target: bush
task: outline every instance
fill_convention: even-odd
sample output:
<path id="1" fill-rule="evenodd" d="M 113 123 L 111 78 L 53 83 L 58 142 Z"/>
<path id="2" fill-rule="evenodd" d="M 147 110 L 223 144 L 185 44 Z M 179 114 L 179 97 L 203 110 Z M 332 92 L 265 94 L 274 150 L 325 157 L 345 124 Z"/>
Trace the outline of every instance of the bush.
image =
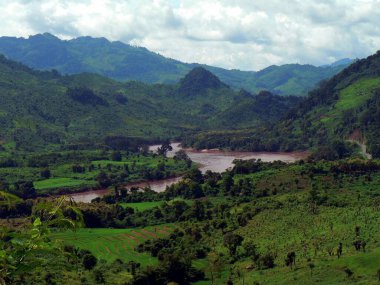
<path id="1" fill-rule="evenodd" d="M 95 267 L 97 263 L 97 259 L 94 255 L 90 254 L 85 254 L 83 257 L 82 263 L 85 269 L 87 270 L 91 270 Z"/>

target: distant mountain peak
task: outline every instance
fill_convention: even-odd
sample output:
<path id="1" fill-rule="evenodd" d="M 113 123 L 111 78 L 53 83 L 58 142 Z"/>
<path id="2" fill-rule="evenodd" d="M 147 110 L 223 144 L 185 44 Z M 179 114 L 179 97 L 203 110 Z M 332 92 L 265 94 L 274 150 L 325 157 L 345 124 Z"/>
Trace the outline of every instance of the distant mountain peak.
<path id="1" fill-rule="evenodd" d="M 257 96 L 262 97 L 269 97 L 274 95 L 270 92 L 266 90 L 264 90 L 260 91 L 257 95 Z"/>
<path id="2" fill-rule="evenodd" d="M 264 89 L 268 90 L 275 94 L 288 95 L 305 95 L 320 81 L 331 77 L 347 66 L 341 65 L 333 67 L 329 66 L 324 68 L 308 65 L 290 64 L 286 65 L 272 66 L 257 72 L 249 71 L 229 70 L 217 67 L 198 64 L 191 64 L 168 58 L 144 48 L 117 41 L 110 41 L 105 38 L 100 38 L 84 36 L 67 40 L 61 40 L 57 37 L 49 33 L 42 33 L 27 38 L 5 37 L 0 37 L 0 54 L 4 54 L 8 58 L 22 63 L 32 68 L 42 70 L 56 70 L 63 74 L 76 74 L 84 72 L 96 73 L 123 82 L 132 80 L 147 83 L 160 83 L 175 84 L 182 78 L 184 88 L 187 80 L 183 77 L 195 67 L 201 66 L 205 69 L 196 69 L 187 76 L 191 79 L 188 88 L 192 89 L 192 84 L 200 89 L 195 92 L 201 92 L 205 89 L 226 86 L 224 83 L 236 90 L 243 88 L 254 94 Z M 212 74 L 206 72 L 207 68 Z M 199 83 L 195 78 L 199 79 Z"/>
<path id="3" fill-rule="evenodd" d="M 323 67 L 336 67 L 344 65 L 349 65 L 355 61 L 356 60 L 348 58 L 345 58 L 338 60 L 330 64 L 320 66 Z"/>
<path id="4" fill-rule="evenodd" d="M 227 88 L 229 86 L 220 81 L 220 79 L 212 73 L 206 69 L 202 67 L 196 67 L 189 72 L 184 78 L 180 80 L 180 85 L 179 92 L 186 95 L 195 95 L 202 92 L 206 91 L 208 89 L 214 89 Z"/>
<path id="5" fill-rule="evenodd" d="M 71 41 L 91 42 L 98 42 L 106 44 L 110 44 L 111 42 L 107 39 L 104 37 L 98 37 L 86 36 L 82 36 L 72 39 Z"/>
<path id="6" fill-rule="evenodd" d="M 240 88 L 238 95 L 239 97 L 243 97 L 247 98 L 248 97 L 252 97 L 253 95 L 249 92 L 246 90 L 242 88 L 241 90 Z"/>
<path id="7" fill-rule="evenodd" d="M 60 41 L 60 39 L 52 34 L 45 32 L 45 33 L 33 35 L 29 36 L 28 40 L 51 40 Z"/>

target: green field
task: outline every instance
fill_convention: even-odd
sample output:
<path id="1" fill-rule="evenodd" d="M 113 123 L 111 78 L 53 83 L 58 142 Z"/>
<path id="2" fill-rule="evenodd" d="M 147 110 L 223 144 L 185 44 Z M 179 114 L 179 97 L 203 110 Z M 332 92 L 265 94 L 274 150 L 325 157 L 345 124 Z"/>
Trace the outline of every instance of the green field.
<path id="1" fill-rule="evenodd" d="M 380 266 L 380 249 L 378 241 L 380 236 L 378 225 L 380 221 L 380 215 L 369 207 L 364 208 L 360 211 L 356 208 L 347 208 L 321 207 L 317 215 L 304 214 L 310 211 L 306 208 L 289 207 L 283 209 L 266 211 L 258 215 L 245 227 L 237 231 L 242 235 L 253 240 L 260 252 L 272 251 L 277 253 L 276 266 L 273 270 L 256 270 L 244 272 L 248 284 L 258 281 L 269 284 L 305 284 L 305 280 L 311 284 L 344 284 L 351 283 L 344 271 L 348 267 L 354 274 L 353 280 L 360 284 L 378 284 L 376 274 Z M 355 238 L 355 226 L 360 226 L 362 238 L 367 241 L 369 246 L 365 252 L 358 253 L 351 244 Z M 297 254 L 297 265 L 296 270 L 292 270 L 284 265 L 286 254 L 294 250 Z M 343 255 L 339 260 L 335 254 L 331 256 L 327 253 L 331 250 L 335 253 L 339 242 L 343 243 Z M 237 265 L 242 269 L 253 262 L 249 260 L 244 260 Z M 312 277 L 307 259 L 311 259 L 315 266 Z"/>
<path id="2" fill-rule="evenodd" d="M 361 105 L 372 96 L 372 93 L 377 89 L 380 84 L 380 78 L 378 77 L 376 78 L 366 78 L 359 80 L 353 84 L 348 87 L 344 89 L 340 92 L 339 99 L 335 106 L 339 110 L 347 110 L 351 109 L 356 108 Z"/>
<path id="3" fill-rule="evenodd" d="M 171 203 L 174 201 L 183 201 L 189 204 L 192 204 L 193 202 L 193 201 L 180 198 L 179 198 L 168 201 L 160 201 L 144 202 L 126 203 L 120 203 L 121 206 L 125 207 L 129 207 L 134 209 L 138 211 L 142 211 L 150 209 L 156 207 L 161 206 L 164 202 Z"/>
<path id="4" fill-rule="evenodd" d="M 34 182 L 34 185 L 37 190 L 41 190 L 46 189 L 64 187 L 77 187 L 94 186 L 96 185 L 95 181 L 91 181 L 78 179 L 68 178 L 52 178 L 48 179 Z"/>
<path id="5" fill-rule="evenodd" d="M 380 83 L 380 77 L 376 78 L 366 78 L 359 80 L 351 85 L 345 88 L 340 92 L 338 100 L 332 108 L 326 111 L 326 113 L 320 121 L 332 126 L 337 123 L 337 119 L 342 116 L 344 112 L 358 107 L 365 103 L 367 100 L 373 96 L 373 93 L 378 87 Z"/>
<path id="6" fill-rule="evenodd" d="M 154 201 L 150 202 L 146 202 L 130 203 L 120 203 L 120 205 L 126 208 L 127 207 L 133 208 L 134 209 L 138 211 L 142 211 L 156 207 L 162 205 L 163 201 Z"/>
<path id="7" fill-rule="evenodd" d="M 175 226 L 171 224 L 167 224 L 143 228 L 125 229 L 81 229 L 75 232 L 70 231 L 66 232 L 52 234 L 52 238 L 59 240 L 66 244 L 72 245 L 82 249 L 90 250 L 98 259 L 102 259 L 111 262 L 117 259 L 120 259 L 125 262 L 132 261 L 138 262 L 144 265 L 152 265 L 157 263 L 156 259 L 145 253 L 139 253 L 134 250 L 135 247 L 146 240 L 168 236 L 173 230 Z"/>

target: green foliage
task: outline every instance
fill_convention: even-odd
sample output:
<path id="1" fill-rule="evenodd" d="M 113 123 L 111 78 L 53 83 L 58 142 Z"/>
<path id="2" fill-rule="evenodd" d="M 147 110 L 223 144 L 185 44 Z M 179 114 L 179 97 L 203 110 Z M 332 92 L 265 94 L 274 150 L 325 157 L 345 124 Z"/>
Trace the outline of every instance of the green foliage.
<path id="1" fill-rule="evenodd" d="M 69 88 L 66 93 L 66 94 L 74 100 L 80 103 L 85 104 L 89 104 L 94 106 L 99 105 L 108 105 L 107 101 L 96 95 L 93 91 L 93 90 L 86 88 L 81 87 L 77 88 Z"/>
<path id="2" fill-rule="evenodd" d="M 277 121 L 273 120 L 264 125 L 260 125 L 253 129 L 229 131 L 209 131 L 186 137 L 185 144 L 200 148 L 228 147 L 232 149 L 259 151 L 288 151 L 314 149 L 322 147 L 317 153 L 321 151 L 327 159 L 338 159 L 343 156 L 330 149 L 334 141 L 349 140 L 360 144 L 364 150 L 368 144 L 368 151 L 378 158 L 380 148 L 378 143 L 380 136 L 379 106 L 380 51 L 370 57 L 357 61 L 327 81 L 321 82 L 318 88 L 310 92 L 308 97 L 295 108 L 291 109 L 284 117 Z M 365 156 L 369 157 L 363 150 Z"/>
<path id="3" fill-rule="evenodd" d="M 0 167 L 0 187 L 17 195 L 25 198 L 48 193 L 67 193 L 97 187 L 106 187 L 114 185 L 158 179 L 168 178 L 181 175 L 190 170 L 192 166 L 191 161 L 175 158 L 166 158 L 157 154 L 145 153 L 136 153 L 128 151 L 80 150 L 72 151 L 49 152 L 37 153 L 27 153 L 17 156 L 19 167 Z M 118 160 L 109 160 L 110 157 Z M 50 177 L 46 176 L 50 173 Z"/>
<path id="4" fill-rule="evenodd" d="M 162 202 L 162 197 L 169 197 L 184 186 L 180 183 L 163 193 L 137 192 L 129 191 L 116 197 L 105 197 L 103 202 L 78 205 L 84 223 L 100 218 L 102 228 L 55 232 L 48 234 L 51 241 L 59 240 L 66 245 L 66 250 L 83 270 L 82 276 L 88 280 L 98 280 L 107 284 L 120 282 L 136 284 L 157 280 L 163 284 L 174 282 L 185 284 L 195 281 L 222 284 L 229 279 L 233 282 L 252 284 L 265 282 L 269 284 L 307 284 L 311 282 L 323 284 L 346 284 L 348 279 L 353 283 L 376 284 L 377 279 L 379 244 L 379 204 L 380 167 L 378 162 L 360 159 L 347 159 L 338 161 L 304 161 L 288 164 L 280 162 L 266 163 L 259 161 L 236 161 L 236 165 L 230 172 L 220 175 L 192 173 L 186 180 L 202 190 L 209 197 L 188 201 Z M 55 212 L 55 217 L 62 222 L 49 221 L 50 214 L 55 208 L 40 200 L 33 209 L 35 228 L 46 222 L 50 226 L 74 226 L 82 220 L 69 208 L 61 207 L 62 211 Z M 137 197 L 143 201 L 158 201 L 153 203 L 141 202 L 134 207 L 132 203 L 118 205 L 119 200 L 132 200 Z M 53 264 L 39 270 L 43 272 L 55 272 Z M 62 270 L 66 275 L 73 271 L 67 264 Z M 58 251 L 53 259 L 60 260 L 62 254 Z M 3 245 L 8 245 L 6 239 L 1 239 Z M 230 189 L 226 192 L 226 178 Z M 175 224 L 162 224 L 172 220 Z M 64 221 L 69 215 L 71 222 Z M 110 225 L 121 229 L 110 229 Z M 172 272 L 182 272 L 181 276 Z M 82 264 L 87 257 L 86 266 Z M 34 272 L 31 277 L 39 276 Z"/>
<path id="5" fill-rule="evenodd" d="M 0 191 L 0 206 L 6 206 L 10 207 L 14 204 L 21 201 L 22 200 L 18 197 L 9 193 L 2 191 Z"/>
<path id="6" fill-rule="evenodd" d="M 37 72 L 0 56 L 0 122 L 2 126 L 0 131 L 2 150 L 7 152 L 0 158 L 0 167 L 17 167 L 8 152 L 12 151 L 31 151 L 51 149 L 56 150 L 76 150 L 105 148 L 109 147 L 115 150 L 129 150 L 138 151 L 151 142 L 165 142 L 199 130 L 230 129 L 253 127 L 263 122 L 278 120 L 283 112 L 287 111 L 300 100 L 292 97 L 286 98 L 273 95 L 261 96 L 245 95 L 245 100 L 236 106 L 243 95 L 229 88 L 214 75 L 200 67 L 187 75 L 179 85 L 148 85 L 136 82 L 121 83 L 93 74 L 83 74 L 68 76 L 62 76 L 55 72 Z M 269 105 L 271 116 L 263 112 L 263 105 Z M 245 116 L 240 112 L 246 110 L 245 103 L 249 103 L 249 115 Z"/>
<path id="7" fill-rule="evenodd" d="M 173 225 L 167 224 L 143 228 L 119 229 L 81 229 L 75 232 L 67 231 L 52 234 L 51 239 L 58 240 L 75 247 L 91 251 L 98 260 L 102 259 L 111 262 L 119 259 L 125 262 L 132 261 L 137 262 L 145 266 L 157 264 L 157 260 L 146 254 L 134 251 L 134 248 L 145 241 L 154 238 L 161 238 L 169 235 L 173 230 Z"/>
<path id="8" fill-rule="evenodd" d="M 224 237 L 224 245 L 229 249 L 231 256 L 234 256 L 236 253 L 237 247 L 241 245 L 243 241 L 244 238 L 242 236 L 232 233 L 227 233 Z"/>
<path id="9" fill-rule="evenodd" d="M 48 238 L 51 227 L 74 230 L 83 225 L 81 212 L 65 197 L 61 197 L 55 201 L 38 204 L 35 210 L 35 218 L 30 228 L 24 230 L 20 233 L 15 233 L 4 231 L 0 237 L 0 262 L 1 266 L 0 271 L 0 279 L 9 282 L 17 281 L 19 277 L 29 273 L 36 267 L 53 261 L 57 254 L 57 245 Z M 66 216 L 69 211 L 71 213 L 70 217 Z"/>
<path id="10" fill-rule="evenodd" d="M 217 77 L 209 71 L 202 67 L 197 67 L 188 73 L 180 82 L 180 87 L 178 92 L 187 96 L 198 96 L 202 95 L 209 89 L 215 89 L 228 88 L 228 86 L 220 81 L 218 77 Z"/>
<path id="11" fill-rule="evenodd" d="M 95 267 L 97 263 L 97 259 L 94 255 L 90 254 L 87 254 L 83 256 L 83 267 L 87 270 L 91 270 Z"/>

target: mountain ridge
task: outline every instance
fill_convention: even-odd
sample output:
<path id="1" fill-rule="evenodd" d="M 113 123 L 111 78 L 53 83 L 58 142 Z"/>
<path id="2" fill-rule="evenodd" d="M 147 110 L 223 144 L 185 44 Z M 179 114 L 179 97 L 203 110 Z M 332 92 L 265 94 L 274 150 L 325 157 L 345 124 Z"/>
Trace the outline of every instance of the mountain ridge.
<path id="1" fill-rule="evenodd" d="M 359 132 L 363 135 L 361 141 L 365 141 L 368 147 L 368 152 L 375 158 L 380 157 L 380 98 L 380 50 L 378 52 L 364 59 L 358 60 L 328 80 L 320 83 L 319 87 L 310 92 L 308 97 L 292 108 L 284 117 L 272 124 L 254 129 L 227 134 L 222 132 L 218 133 L 205 133 L 185 139 L 186 144 L 201 148 L 206 145 L 211 148 L 224 147 L 254 151 L 287 151 L 316 149 L 321 148 L 317 152 L 318 156 L 329 159 L 340 159 L 345 150 L 344 144 L 351 139 L 353 133 Z M 224 144 L 219 142 L 224 135 Z"/>
<path id="2" fill-rule="evenodd" d="M 84 145 L 93 145 L 102 144 L 107 137 L 120 136 L 149 141 L 161 141 L 167 139 L 177 139 L 185 133 L 200 130 L 229 129 L 234 128 L 233 120 L 221 122 L 215 119 L 219 115 L 225 113 L 236 104 L 237 100 L 250 102 L 252 119 L 241 117 L 238 124 L 251 127 L 263 121 L 270 121 L 278 119 L 282 112 L 290 109 L 295 103 L 294 99 L 273 95 L 267 110 L 274 110 L 273 114 L 267 116 L 255 108 L 255 102 L 246 98 L 255 97 L 247 92 L 237 92 L 220 81 L 215 75 L 199 66 L 182 79 L 186 82 L 186 87 L 195 87 L 195 89 L 181 89 L 181 84 L 169 85 L 161 84 L 151 85 L 135 81 L 122 83 L 97 74 L 86 73 L 62 76 L 56 71 L 38 71 L 0 56 L 0 138 L 2 149 L 12 150 L 17 149 L 29 151 L 45 147 L 62 148 Z"/>
<path id="3" fill-rule="evenodd" d="M 265 76 L 259 72 L 249 71 L 231 70 L 195 63 L 184 63 L 174 59 L 168 58 L 142 47 L 137 47 L 117 41 L 110 41 L 105 38 L 80 37 L 69 40 L 62 40 L 51 34 L 46 33 L 34 35 L 28 38 L 0 37 L 0 52 L 10 59 L 21 62 L 33 68 L 45 70 L 55 69 L 63 74 L 73 74 L 85 72 L 97 73 L 119 81 L 137 80 L 147 83 L 175 83 L 195 67 L 201 66 L 207 69 L 217 76 L 224 82 L 235 89 L 243 88 L 251 92 L 256 93 L 265 90 L 281 95 L 304 95 L 320 81 L 330 77 L 344 68 L 348 63 L 342 65 L 325 67 L 317 67 L 309 65 L 304 66 L 297 64 L 283 65 L 272 70 L 273 74 L 267 72 Z M 282 77 L 281 83 L 276 79 Z M 302 71 L 298 71 L 301 67 Z"/>

